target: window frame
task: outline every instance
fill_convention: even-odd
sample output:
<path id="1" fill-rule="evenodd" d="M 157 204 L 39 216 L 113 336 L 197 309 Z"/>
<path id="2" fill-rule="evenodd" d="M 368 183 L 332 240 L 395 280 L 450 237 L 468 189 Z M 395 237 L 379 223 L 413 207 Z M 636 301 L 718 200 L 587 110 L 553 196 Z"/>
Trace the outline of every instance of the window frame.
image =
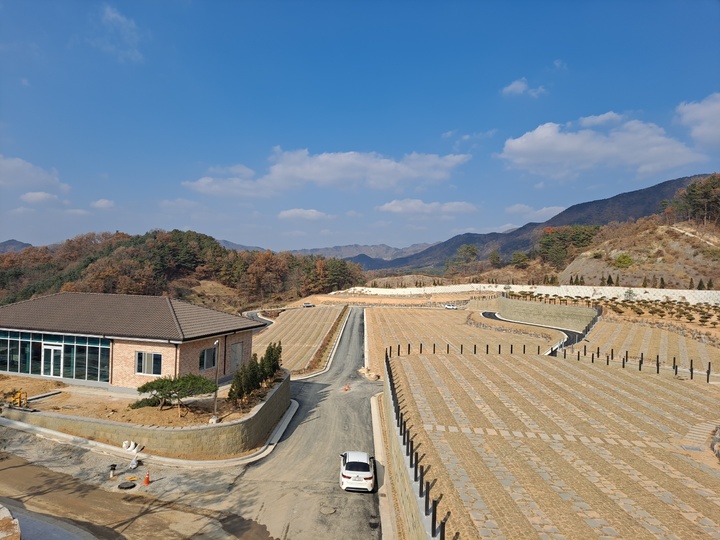
<path id="1" fill-rule="evenodd" d="M 160 377 L 162 376 L 162 353 L 157 352 L 139 351 L 135 351 L 135 374 L 140 375 Z M 159 372 L 155 374 L 156 356 L 159 361 L 158 368 L 159 366 Z M 149 365 L 150 369 L 150 372 L 144 371 Z M 143 368 L 140 370 L 137 368 Z"/>
<path id="2" fill-rule="evenodd" d="M 200 351 L 199 357 L 199 361 L 198 365 L 200 371 L 205 371 L 213 369 L 217 366 L 217 346 L 212 346 L 214 347 L 207 348 Z M 208 356 L 211 356 L 212 364 L 208 365 Z"/>

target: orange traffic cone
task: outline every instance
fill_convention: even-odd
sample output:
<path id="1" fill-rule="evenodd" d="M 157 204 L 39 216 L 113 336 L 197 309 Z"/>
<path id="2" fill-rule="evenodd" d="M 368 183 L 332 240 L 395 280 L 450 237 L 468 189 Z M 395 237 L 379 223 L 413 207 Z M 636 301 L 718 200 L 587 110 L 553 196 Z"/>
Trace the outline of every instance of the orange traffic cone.
<path id="1" fill-rule="evenodd" d="M 143 481 L 143 485 L 150 485 L 150 474 L 149 470 L 148 470 L 145 477 Z"/>

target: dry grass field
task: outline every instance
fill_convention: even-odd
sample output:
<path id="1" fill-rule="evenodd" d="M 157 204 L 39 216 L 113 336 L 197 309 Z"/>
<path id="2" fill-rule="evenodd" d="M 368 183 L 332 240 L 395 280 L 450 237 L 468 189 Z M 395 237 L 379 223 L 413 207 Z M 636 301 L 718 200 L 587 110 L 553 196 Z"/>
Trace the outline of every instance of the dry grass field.
<path id="1" fill-rule="evenodd" d="M 433 497 L 442 496 L 438 509 L 440 519 L 450 511 L 446 538 L 720 538 L 720 466 L 706 445 L 713 429 L 720 421 L 720 384 L 707 384 L 704 377 L 674 378 L 672 370 L 622 368 L 620 363 L 590 362 L 590 358 L 555 358 L 534 354 L 540 338 L 467 325 L 468 312 L 402 308 L 373 308 L 366 311 L 371 357 L 384 356 L 385 347 L 396 347 L 391 362 L 403 411 L 429 480 L 434 481 Z M 597 326 L 593 344 L 616 332 L 621 343 L 633 343 L 631 324 Z M 508 343 L 522 339 L 533 345 L 525 355 L 517 344 L 510 355 Z M 670 332 L 661 340 L 680 351 L 678 334 Z M 484 343 L 497 344 L 504 343 L 502 355 L 492 348 L 485 355 Z M 474 355 L 471 343 L 484 344 Z M 438 343 L 434 355 L 427 344 Z M 422 355 L 416 344 L 425 343 Z M 458 346 L 465 340 L 462 355 Z M 644 334 L 643 326 L 634 333 Z M 413 344 L 408 356 L 407 343 Z"/>
<path id="2" fill-rule="evenodd" d="M 253 350 L 261 357 L 270 343 L 282 343 L 282 366 L 292 372 L 300 371 L 306 368 L 316 353 L 335 322 L 342 312 L 342 306 L 338 305 L 320 307 L 291 309 L 283 311 L 273 323 L 253 337 Z"/>

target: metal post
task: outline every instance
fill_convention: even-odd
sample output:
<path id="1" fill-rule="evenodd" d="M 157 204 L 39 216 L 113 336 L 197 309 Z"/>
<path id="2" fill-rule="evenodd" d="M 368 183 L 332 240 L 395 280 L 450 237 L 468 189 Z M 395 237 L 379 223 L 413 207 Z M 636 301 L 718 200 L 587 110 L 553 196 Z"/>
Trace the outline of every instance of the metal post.
<path id="1" fill-rule="evenodd" d="M 693 361 L 694 360 L 690 359 L 690 376 L 691 380 L 693 380 L 694 370 L 693 365 Z"/>
<path id="2" fill-rule="evenodd" d="M 446 349 L 446 354 L 449 354 L 450 350 L 450 345 L 448 342 Z"/>
<path id="3" fill-rule="evenodd" d="M 431 533 L 432 537 L 435 537 L 436 533 L 437 525 L 437 509 L 438 501 L 437 499 L 433 499 L 432 504 L 431 527 Z"/>
<path id="4" fill-rule="evenodd" d="M 460 346 L 460 354 L 463 354 L 464 345 L 462 343 Z"/>
<path id="5" fill-rule="evenodd" d="M 430 482 L 426 480 L 425 483 L 425 516 L 429 515 L 430 511 Z"/>
<path id="6" fill-rule="evenodd" d="M 595 354 L 593 351 L 591 354 L 591 363 L 595 364 L 594 363 Z"/>
<path id="7" fill-rule="evenodd" d="M 420 469 L 419 474 L 419 493 L 418 495 L 421 499 L 424 495 L 424 465 L 420 465 L 419 468 Z"/>
<path id="8" fill-rule="evenodd" d="M 436 352 L 436 345 L 437 344 L 433 343 L 433 354 L 437 353 Z"/>
<path id="9" fill-rule="evenodd" d="M 526 350 L 526 346 L 527 345 L 523 344 L 523 354 L 525 354 Z"/>
<path id="10" fill-rule="evenodd" d="M 408 355 L 410 355 L 411 349 L 411 345 L 412 344 L 408 343 Z"/>
<path id="11" fill-rule="evenodd" d="M 418 452 L 414 450 L 414 460 L 412 460 L 414 464 L 414 481 L 417 482 L 418 480 Z"/>
<path id="12" fill-rule="evenodd" d="M 419 350 L 420 354 L 422 354 L 422 350 L 423 346 L 422 341 L 419 346 Z"/>
<path id="13" fill-rule="evenodd" d="M 477 344 L 474 344 L 473 349 L 473 354 L 477 354 Z"/>
<path id="14" fill-rule="evenodd" d="M 510 344 L 510 354 L 513 354 L 513 344 Z"/>
<path id="15" fill-rule="evenodd" d="M 707 373 L 707 383 L 710 383 L 711 367 L 711 362 L 708 362 Z"/>

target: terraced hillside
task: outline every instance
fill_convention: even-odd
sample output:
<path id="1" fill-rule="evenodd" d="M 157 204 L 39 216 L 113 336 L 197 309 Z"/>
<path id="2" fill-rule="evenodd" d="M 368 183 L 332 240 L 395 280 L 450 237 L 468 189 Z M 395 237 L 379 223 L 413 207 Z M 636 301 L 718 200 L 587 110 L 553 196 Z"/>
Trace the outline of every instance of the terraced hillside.
<path id="1" fill-rule="evenodd" d="M 319 307 L 291 309 L 283 311 L 274 323 L 264 329 L 253 337 L 253 349 L 261 356 L 264 352 L 268 344 L 280 342 L 283 346 L 282 355 L 282 366 L 291 371 L 297 371 L 305 369 L 311 361 L 335 322 L 342 312 L 342 306 L 317 306 Z"/>
<path id="2" fill-rule="evenodd" d="M 434 481 L 433 498 L 442 495 L 438 509 L 440 518 L 451 512 L 445 537 L 458 538 L 720 538 L 720 467 L 707 446 L 713 427 L 720 423 L 720 386 L 698 378 L 692 381 L 675 378 L 671 370 L 623 369 L 619 363 L 590 362 L 590 358 L 558 358 L 528 353 L 474 354 L 466 346 L 463 355 L 453 346 L 450 353 L 417 353 L 393 355 L 391 363 L 403 412 L 429 481 Z M 428 310 L 383 309 L 367 318 L 371 342 L 435 342 L 463 325 L 462 314 Z M 475 328 L 477 341 L 490 341 L 498 332 Z M 676 338 L 667 334 L 668 345 Z"/>
<path id="3" fill-rule="evenodd" d="M 600 359 L 610 355 L 617 359 L 627 352 L 628 358 L 637 361 L 642 355 L 645 362 L 654 363 L 659 359 L 663 366 L 673 366 L 673 359 L 677 365 L 684 369 L 689 368 L 692 359 L 694 369 L 705 371 L 711 363 L 711 369 L 720 370 L 720 348 L 702 337 L 699 332 L 695 333 L 681 326 L 670 323 L 660 325 L 645 323 L 628 324 L 628 322 L 600 320 L 588 335 L 583 347 L 587 346 L 587 354 L 600 351 Z"/>

